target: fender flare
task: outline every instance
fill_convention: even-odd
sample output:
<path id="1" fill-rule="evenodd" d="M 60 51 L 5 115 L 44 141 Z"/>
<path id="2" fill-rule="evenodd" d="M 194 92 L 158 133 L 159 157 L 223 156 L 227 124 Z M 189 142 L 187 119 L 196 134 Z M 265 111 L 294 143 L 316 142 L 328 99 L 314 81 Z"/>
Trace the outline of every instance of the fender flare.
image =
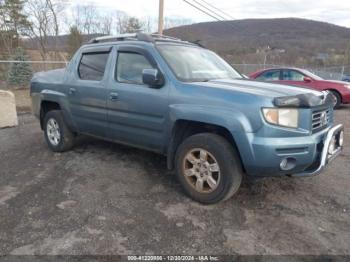
<path id="1" fill-rule="evenodd" d="M 247 132 L 253 132 L 253 129 L 248 118 L 241 112 L 237 110 L 229 110 L 226 108 L 204 106 L 202 105 L 171 105 L 170 108 L 170 112 L 171 130 L 169 130 L 169 145 L 167 149 L 167 165 L 170 170 L 173 166 L 173 161 L 176 151 L 175 144 L 177 144 L 177 141 L 175 141 L 176 135 L 177 130 L 175 130 L 176 124 L 177 121 L 181 120 L 212 125 L 223 128 L 229 131 L 234 141 L 236 141 L 235 134 L 240 134 L 240 137 Z M 237 150 L 240 151 L 239 146 L 236 142 Z"/>
<path id="2" fill-rule="evenodd" d="M 69 105 L 69 101 L 67 96 L 65 93 L 52 90 L 44 89 L 40 92 L 39 113 L 40 113 L 42 109 L 41 108 L 42 103 L 46 101 L 49 102 L 57 103 L 59 105 L 63 115 L 66 122 L 66 123 L 72 131 L 76 131 L 78 130 L 76 125 L 74 121 L 73 120 Z"/>

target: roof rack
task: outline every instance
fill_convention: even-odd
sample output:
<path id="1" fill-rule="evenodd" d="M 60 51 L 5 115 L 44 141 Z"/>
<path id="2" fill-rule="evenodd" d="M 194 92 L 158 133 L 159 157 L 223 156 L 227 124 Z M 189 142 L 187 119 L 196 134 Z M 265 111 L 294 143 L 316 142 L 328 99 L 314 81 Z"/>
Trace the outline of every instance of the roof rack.
<path id="1" fill-rule="evenodd" d="M 123 41 L 132 40 L 150 42 L 154 43 L 156 41 L 169 41 L 184 42 L 188 43 L 190 42 L 182 41 L 181 39 L 173 37 L 157 34 L 134 33 L 133 33 L 129 33 L 131 34 L 124 34 L 113 36 L 106 36 L 98 37 L 91 39 L 88 43 L 88 44 L 101 43 L 106 42 Z"/>
<path id="2" fill-rule="evenodd" d="M 178 38 L 173 37 L 160 34 L 154 33 L 152 34 L 150 34 L 150 36 L 156 39 L 166 39 L 164 40 L 168 39 L 169 40 L 180 41 L 184 42 L 184 41 Z"/>
<path id="3" fill-rule="evenodd" d="M 98 37 L 91 39 L 88 43 L 90 44 L 95 43 L 108 42 L 117 41 L 121 41 L 129 39 L 135 40 L 137 38 L 137 34 L 136 33 L 132 33 L 130 34 L 124 34 L 113 36 L 104 36 Z"/>

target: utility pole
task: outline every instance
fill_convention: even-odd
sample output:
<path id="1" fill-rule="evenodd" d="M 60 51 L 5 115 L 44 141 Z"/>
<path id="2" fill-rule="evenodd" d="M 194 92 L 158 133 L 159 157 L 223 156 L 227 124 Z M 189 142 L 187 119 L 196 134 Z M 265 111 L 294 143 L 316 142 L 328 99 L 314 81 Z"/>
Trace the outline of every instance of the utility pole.
<path id="1" fill-rule="evenodd" d="M 159 10 L 158 27 L 158 34 L 162 35 L 163 34 L 164 20 L 164 0 L 159 0 Z"/>

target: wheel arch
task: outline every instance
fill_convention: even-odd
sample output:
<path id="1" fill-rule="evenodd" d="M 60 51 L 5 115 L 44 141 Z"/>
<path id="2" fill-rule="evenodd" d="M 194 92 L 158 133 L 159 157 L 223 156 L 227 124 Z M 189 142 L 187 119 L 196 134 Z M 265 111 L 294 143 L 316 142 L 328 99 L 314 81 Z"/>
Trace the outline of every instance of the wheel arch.
<path id="1" fill-rule="evenodd" d="M 175 155 L 178 148 L 182 141 L 184 141 L 186 138 L 196 134 L 203 133 L 213 133 L 221 136 L 228 140 L 232 146 L 237 152 L 243 169 L 245 171 L 242 159 L 238 148 L 235 139 L 229 129 L 221 125 L 210 123 L 198 121 L 183 119 L 179 119 L 175 121 L 173 126 L 172 133 L 169 145 L 167 151 L 167 165 L 168 169 L 173 169 L 174 165 Z"/>
<path id="2" fill-rule="evenodd" d="M 40 124 L 42 131 L 43 129 L 43 123 L 45 116 L 49 111 L 56 110 L 61 110 L 61 106 L 57 101 L 43 100 L 42 99 L 40 106 Z"/>
<path id="3" fill-rule="evenodd" d="M 40 105 L 40 108 L 37 108 L 37 114 L 39 117 L 41 128 L 43 128 L 43 118 L 48 111 L 52 110 L 61 110 L 63 114 L 64 118 L 65 121 L 71 130 L 75 132 L 78 132 L 77 126 L 73 120 L 67 95 L 65 93 L 47 89 L 45 89 L 36 95 L 38 96 L 36 104 Z"/>

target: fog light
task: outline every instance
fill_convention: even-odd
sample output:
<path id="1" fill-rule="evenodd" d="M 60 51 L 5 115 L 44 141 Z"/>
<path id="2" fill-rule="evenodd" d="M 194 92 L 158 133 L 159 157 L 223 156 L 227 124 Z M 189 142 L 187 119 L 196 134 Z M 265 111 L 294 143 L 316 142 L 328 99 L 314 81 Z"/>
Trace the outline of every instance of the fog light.
<path id="1" fill-rule="evenodd" d="M 295 158 L 291 158 L 290 157 L 282 159 L 281 164 L 280 162 L 280 166 L 281 170 L 286 171 L 292 170 L 296 165 L 296 160 Z"/>
<path id="2" fill-rule="evenodd" d="M 328 153 L 331 155 L 334 153 L 336 145 L 335 146 L 336 141 L 335 143 L 335 137 L 332 137 L 328 150 Z"/>
<path id="3" fill-rule="evenodd" d="M 284 170 L 285 170 L 286 167 L 288 163 L 288 161 L 286 158 L 282 160 L 280 164 L 281 169 Z"/>
<path id="4" fill-rule="evenodd" d="M 343 146 L 344 140 L 344 133 L 342 130 L 339 135 L 339 146 Z"/>

